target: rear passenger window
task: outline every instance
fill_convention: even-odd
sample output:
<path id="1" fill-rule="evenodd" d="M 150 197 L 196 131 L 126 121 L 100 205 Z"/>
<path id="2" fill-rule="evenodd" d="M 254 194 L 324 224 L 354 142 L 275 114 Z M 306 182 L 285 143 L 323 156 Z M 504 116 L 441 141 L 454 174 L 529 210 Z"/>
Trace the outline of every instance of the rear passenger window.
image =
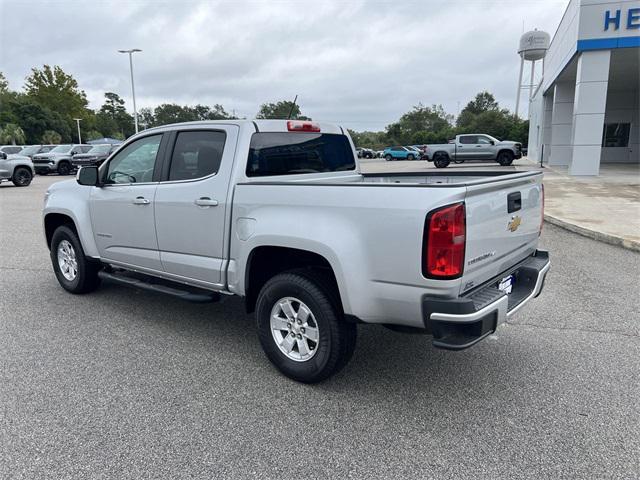
<path id="1" fill-rule="evenodd" d="M 461 136 L 460 139 L 460 143 L 463 144 L 476 144 L 477 142 L 477 137 L 475 136 Z"/>
<path id="2" fill-rule="evenodd" d="M 252 177 L 328 172 L 347 171 L 355 169 L 355 161 L 353 151 L 346 135 L 334 134 L 307 133 L 291 132 L 260 132 L 252 135 L 246 171 L 247 176 Z"/>
<path id="3" fill-rule="evenodd" d="M 169 181 L 189 180 L 205 177 L 217 173 L 220 166 L 226 138 L 226 133 L 221 131 L 188 131 L 178 133 L 171 160 L 169 176 Z"/>

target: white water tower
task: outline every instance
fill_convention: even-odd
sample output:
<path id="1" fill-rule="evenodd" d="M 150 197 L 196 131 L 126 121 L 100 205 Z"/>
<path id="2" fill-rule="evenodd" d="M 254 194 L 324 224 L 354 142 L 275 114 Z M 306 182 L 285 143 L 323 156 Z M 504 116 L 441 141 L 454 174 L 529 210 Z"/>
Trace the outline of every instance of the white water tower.
<path id="1" fill-rule="evenodd" d="M 521 61 L 518 85 L 515 111 L 515 115 L 518 116 L 519 106 L 522 88 L 529 89 L 529 100 L 533 96 L 534 90 L 534 83 L 535 63 L 539 60 L 543 60 L 550 45 L 550 35 L 543 31 L 533 30 L 523 34 L 520 39 L 518 53 L 521 57 Z M 525 61 L 531 62 L 531 68 L 530 81 L 529 85 L 522 85 L 523 70 Z M 544 61 L 543 66 L 542 75 L 544 75 Z"/>

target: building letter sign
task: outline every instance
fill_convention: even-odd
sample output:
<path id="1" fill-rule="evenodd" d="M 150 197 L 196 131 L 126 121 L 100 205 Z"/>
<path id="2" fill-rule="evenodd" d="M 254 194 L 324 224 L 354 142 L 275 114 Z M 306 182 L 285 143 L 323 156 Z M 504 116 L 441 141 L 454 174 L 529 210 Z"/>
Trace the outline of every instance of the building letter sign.
<path id="1" fill-rule="evenodd" d="M 621 10 L 616 10 L 613 16 L 610 10 L 605 11 L 604 16 L 604 30 L 608 31 L 611 25 L 614 30 L 619 30 L 622 23 L 626 30 L 631 30 L 636 29 L 640 29 L 640 8 L 632 8 L 627 11 L 627 19 L 626 24 L 622 22 Z"/>

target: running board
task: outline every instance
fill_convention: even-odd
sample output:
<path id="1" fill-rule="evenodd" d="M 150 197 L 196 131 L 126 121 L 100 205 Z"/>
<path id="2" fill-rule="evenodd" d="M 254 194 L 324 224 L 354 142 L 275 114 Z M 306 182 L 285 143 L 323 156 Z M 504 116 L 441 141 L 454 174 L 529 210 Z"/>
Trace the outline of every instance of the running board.
<path id="1" fill-rule="evenodd" d="M 111 273 L 101 270 L 97 275 L 103 280 L 107 280 L 124 285 L 145 290 L 172 296 L 184 300 L 197 303 L 207 303 L 218 302 L 220 299 L 220 294 L 203 290 L 196 292 L 159 283 L 151 283 L 151 277 L 155 281 L 164 281 L 148 276 L 148 280 L 119 274 Z"/>

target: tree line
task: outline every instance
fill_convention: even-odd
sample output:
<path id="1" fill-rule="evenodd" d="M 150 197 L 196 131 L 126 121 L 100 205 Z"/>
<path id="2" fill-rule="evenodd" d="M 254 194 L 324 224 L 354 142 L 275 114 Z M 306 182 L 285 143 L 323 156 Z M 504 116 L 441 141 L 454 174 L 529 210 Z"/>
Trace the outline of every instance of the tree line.
<path id="1" fill-rule="evenodd" d="M 103 105 L 97 110 L 89 109 L 85 92 L 79 88 L 78 82 L 60 67 L 45 65 L 41 68 L 33 68 L 25 80 L 23 91 L 11 90 L 5 76 L 0 71 L 0 143 L 19 144 L 53 144 L 78 141 L 75 119 L 80 118 L 82 139 L 86 141 L 106 137 L 124 140 L 135 132 L 133 115 L 126 110 L 124 100 L 115 92 L 105 92 Z M 165 103 L 152 108 L 142 108 L 138 113 L 138 122 L 141 129 L 172 123 L 203 120 L 236 119 L 221 105 L 180 105 L 173 103 Z M 264 103 L 256 114 L 256 118 L 278 118 L 309 119 L 301 113 L 299 106 L 290 101 L 279 101 L 272 103 Z"/>
<path id="2" fill-rule="evenodd" d="M 416 145 L 440 143 L 446 143 L 457 134 L 472 133 L 483 133 L 491 135 L 499 139 L 519 141 L 526 146 L 528 142 L 529 122 L 521 119 L 512 114 L 508 109 L 501 108 L 493 95 L 485 90 L 477 94 L 463 109 L 454 122 L 454 116 L 446 112 L 441 105 L 426 106 L 419 104 L 415 106 L 408 112 L 402 115 L 399 120 L 387 126 L 384 131 L 372 132 L 368 131 L 358 132 L 349 130 L 356 146 L 379 150 L 392 145 Z"/>
<path id="3" fill-rule="evenodd" d="M 134 117 L 126 110 L 124 100 L 115 92 L 105 92 L 103 105 L 97 110 L 90 109 L 85 93 L 74 78 L 57 66 L 45 65 L 41 68 L 33 68 L 26 78 L 22 91 L 11 90 L 4 75 L 0 71 L 0 143 L 20 144 L 77 142 L 76 118 L 81 119 L 82 137 L 84 141 L 105 137 L 124 139 L 134 134 Z M 465 107 L 456 119 L 440 105 L 425 106 L 418 104 L 380 132 L 350 132 L 357 146 L 378 149 L 391 145 L 411 145 L 446 142 L 458 133 L 486 133 L 499 138 L 519 141 L 526 145 L 528 138 L 528 122 L 517 118 L 506 109 L 501 108 L 491 92 L 479 92 Z M 141 108 L 138 114 L 139 127 L 143 129 L 166 124 L 190 121 L 236 119 L 234 112 L 230 113 L 221 105 L 184 105 L 165 103 L 152 108 Z M 311 120 L 308 116 L 303 115 L 298 105 L 290 100 L 262 103 L 255 117 L 259 119 L 290 119 Z"/>

